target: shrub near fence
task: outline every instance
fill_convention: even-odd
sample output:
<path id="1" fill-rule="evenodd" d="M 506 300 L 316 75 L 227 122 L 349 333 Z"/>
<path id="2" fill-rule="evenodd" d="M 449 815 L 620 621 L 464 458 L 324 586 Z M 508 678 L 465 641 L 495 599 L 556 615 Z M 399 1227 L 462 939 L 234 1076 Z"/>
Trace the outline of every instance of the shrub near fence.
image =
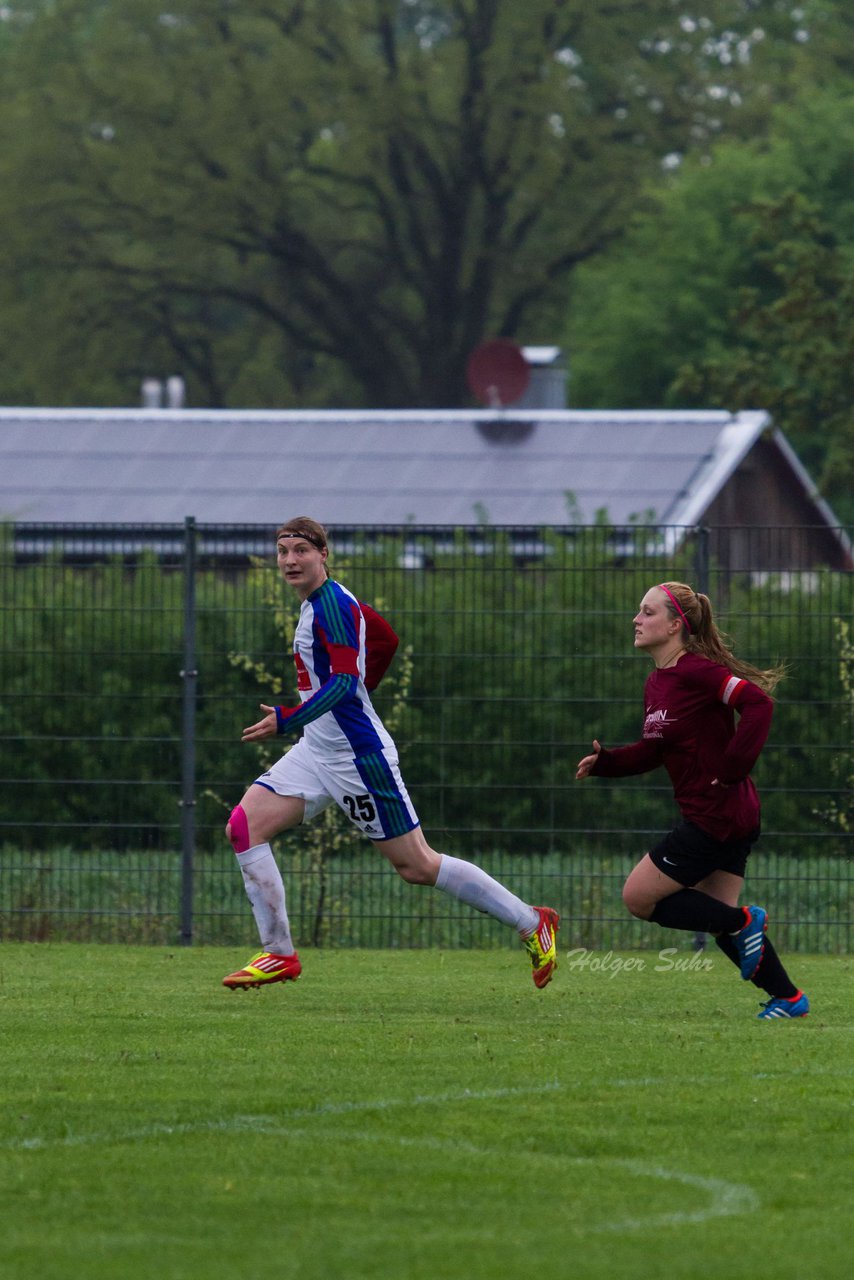
<path id="1" fill-rule="evenodd" d="M 761 666 L 784 658 L 790 675 L 781 687 L 772 735 L 755 775 L 764 799 L 764 837 L 751 867 L 750 890 L 770 900 L 782 945 L 844 950 L 849 946 L 852 807 L 852 575 L 822 570 L 776 578 L 760 570 L 725 571 L 705 532 L 600 527 L 555 530 L 333 529 L 333 572 L 386 613 L 402 637 L 402 652 L 376 697 L 379 711 L 393 720 L 407 782 L 434 845 L 481 861 L 529 899 L 554 901 L 564 912 L 567 938 L 609 945 L 660 945 L 661 937 L 625 917 L 618 891 L 628 866 L 675 815 L 665 774 L 575 784 L 573 767 L 594 736 L 612 745 L 639 736 L 646 661 L 632 650 L 631 619 L 649 582 L 676 577 L 707 588 L 739 652 Z M 0 924 L 5 937 L 252 941 L 252 921 L 222 828 L 228 811 L 277 743 L 254 749 L 239 743 L 240 728 L 256 719 L 259 701 L 294 699 L 289 647 L 296 608 L 275 572 L 271 529 L 211 530 L 190 524 L 184 529 L 40 529 L 38 541 L 11 527 L 2 546 L 2 739 Z M 441 896 L 402 886 L 377 855 L 332 814 L 280 843 L 297 935 L 306 942 L 356 945 L 505 944 L 505 934 Z"/>

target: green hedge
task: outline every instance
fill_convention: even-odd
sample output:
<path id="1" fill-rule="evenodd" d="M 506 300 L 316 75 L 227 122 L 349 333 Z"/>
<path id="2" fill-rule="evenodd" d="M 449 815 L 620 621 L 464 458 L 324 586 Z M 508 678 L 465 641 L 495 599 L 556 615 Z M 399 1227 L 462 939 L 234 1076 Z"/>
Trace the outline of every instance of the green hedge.
<path id="1" fill-rule="evenodd" d="M 618 784 L 574 784 L 574 766 L 594 735 L 610 745 L 638 737 L 646 660 L 632 652 L 631 620 L 645 588 L 665 576 L 695 581 L 693 544 L 661 561 L 649 530 L 623 531 L 619 539 L 605 526 L 589 530 L 540 532 L 545 554 L 525 556 L 508 533 L 485 531 L 479 545 L 468 530 L 441 536 L 451 549 L 438 550 L 434 535 L 420 538 L 427 551 L 418 567 L 402 567 L 419 532 L 365 539 L 332 567 L 355 592 L 384 610 L 402 637 L 403 653 L 376 698 L 380 712 L 393 718 L 407 782 L 427 831 L 463 852 L 493 844 L 498 833 L 507 850 L 530 853 L 568 850 L 587 831 L 618 850 L 636 847 L 673 817 L 669 787 L 663 773 Z M 173 849 L 179 846 L 185 584 L 183 572 L 150 556 L 74 566 L 58 555 L 20 564 L 7 546 L 2 565 L 4 600 L 0 638 L 0 733 L 5 745 L 0 815 L 4 835 L 30 848 Z M 757 664 L 789 661 L 770 740 L 755 774 L 765 800 L 765 825 L 784 854 L 841 855 L 848 850 L 852 825 L 852 657 L 843 627 L 851 615 L 852 577 L 824 572 L 802 589 L 771 579 L 760 587 L 710 566 L 710 593 L 738 651 Z M 195 579 L 198 685 L 196 744 L 199 848 L 218 850 L 225 816 L 269 754 L 240 744 L 240 729 L 257 718 L 259 701 L 294 699 L 289 647 L 296 607 L 269 564 L 247 568 L 204 560 Z"/>

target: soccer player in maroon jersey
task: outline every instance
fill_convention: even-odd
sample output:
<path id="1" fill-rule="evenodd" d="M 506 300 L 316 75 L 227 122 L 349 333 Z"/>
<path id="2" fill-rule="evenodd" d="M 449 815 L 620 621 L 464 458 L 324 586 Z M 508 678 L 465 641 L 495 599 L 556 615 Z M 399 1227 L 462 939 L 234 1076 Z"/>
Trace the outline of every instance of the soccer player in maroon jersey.
<path id="1" fill-rule="evenodd" d="M 807 997 L 792 983 L 766 933 L 767 912 L 759 906 L 739 907 L 747 860 L 760 828 L 760 800 L 750 775 L 768 735 L 774 707 L 770 694 L 784 673 L 781 667 L 761 671 L 731 654 L 715 624 L 710 599 L 684 583 L 665 582 L 648 589 L 634 619 L 635 647 L 648 653 L 655 665 L 645 684 L 643 737 L 634 744 L 607 750 L 594 739 L 593 752 L 578 763 L 576 777 L 621 777 L 648 772 L 662 764 L 668 772 L 683 821 L 638 861 L 625 883 L 622 897 L 631 914 L 664 927 L 713 934 L 718 947 L 740 970 L 740 974 L 769 995 L 758 1017 L 765 1019 L 804 1017 L 810 1009 Z"/>
<path id="2" fill-rule="evenodd" d="M 263 947 L 243 968 L 224 977 L 222 985 L 235 990 L 299 978 L 302 966 L 291 935 L 283 882 L 270 843 L 275 836 L 313 818 L 334 802 L 408 883 L 432 886 L 517 930 L 530 959 L 534 984 L 540 990 L 550 982 L 557 964 L 556 935 L 560 918 L 554 909 L 528 905 L 475 864 L 434 850 L 427 842 L 399 770 L 397 749 L 369 697 L 395 652 L 397 639 L 388 623 L 327 574 L 328 542 L 324 527 L 304 515 L 282 524 L 275 535 L 279 574 L 302 602 L 293 647 L 300 704 L 290 707 L 261 704 L 264 718 L 243 730 L 242 741 L 255 742 L 281 734 L 300 739 L 251 785 L 231 814 L 226 831 L 235 851 Z"/>

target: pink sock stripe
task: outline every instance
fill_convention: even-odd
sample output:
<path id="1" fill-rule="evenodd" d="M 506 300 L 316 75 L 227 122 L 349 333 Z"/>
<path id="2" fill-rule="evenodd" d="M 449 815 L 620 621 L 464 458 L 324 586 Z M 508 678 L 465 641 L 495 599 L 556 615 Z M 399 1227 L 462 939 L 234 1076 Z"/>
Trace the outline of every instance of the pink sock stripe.
<path id="1" fill-rule="evenodd" d="M 229 834 L 232 845 L 236 854 L 242 853 L 250 848 L 248 819 L 242 807 L 239 803 L 232 811 L 229 820 Z"/>

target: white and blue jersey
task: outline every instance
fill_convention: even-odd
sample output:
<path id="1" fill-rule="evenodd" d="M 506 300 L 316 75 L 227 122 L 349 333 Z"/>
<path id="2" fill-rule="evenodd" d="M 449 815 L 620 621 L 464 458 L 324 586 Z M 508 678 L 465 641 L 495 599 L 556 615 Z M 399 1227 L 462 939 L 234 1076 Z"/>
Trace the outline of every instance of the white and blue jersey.
<path id="1" fill-rule="evenodd" d="M 293 650 L 301 705 L 297 708 L 276 707 L 279 733 L 303 729 L 306 742 L 321 753 L 343 752 L 358 757 L 386 748 L 394 749 L 394 743 L 373 707 L 364 681 L 366 666 L 366 624 L 358 601 L 344 586 L 328 578 L 324 584 L 303 601 L 294 638 Z"/>
<path id="2" fill-rule="evenodd" d="M 304 771 L 309 770 L 323 780 L 320 790 L 340 805 L 364 834 L 375 839 L 388 839 L 412 829 L 419 823 L 399 773 L 396 745 L 372 705 L 366 682 L 368 634 L 366 619 L 355 596 L 339 583 L 329 578 L 302 603 L 293 648 L 301 705 L 293 708 L 276 706 L 278 733 L 287 734 L 302 730 L 303 741 L 257 781 L 281 794 L 297 794 L 306 800 L 307 819 L 323 808 Z"/>

